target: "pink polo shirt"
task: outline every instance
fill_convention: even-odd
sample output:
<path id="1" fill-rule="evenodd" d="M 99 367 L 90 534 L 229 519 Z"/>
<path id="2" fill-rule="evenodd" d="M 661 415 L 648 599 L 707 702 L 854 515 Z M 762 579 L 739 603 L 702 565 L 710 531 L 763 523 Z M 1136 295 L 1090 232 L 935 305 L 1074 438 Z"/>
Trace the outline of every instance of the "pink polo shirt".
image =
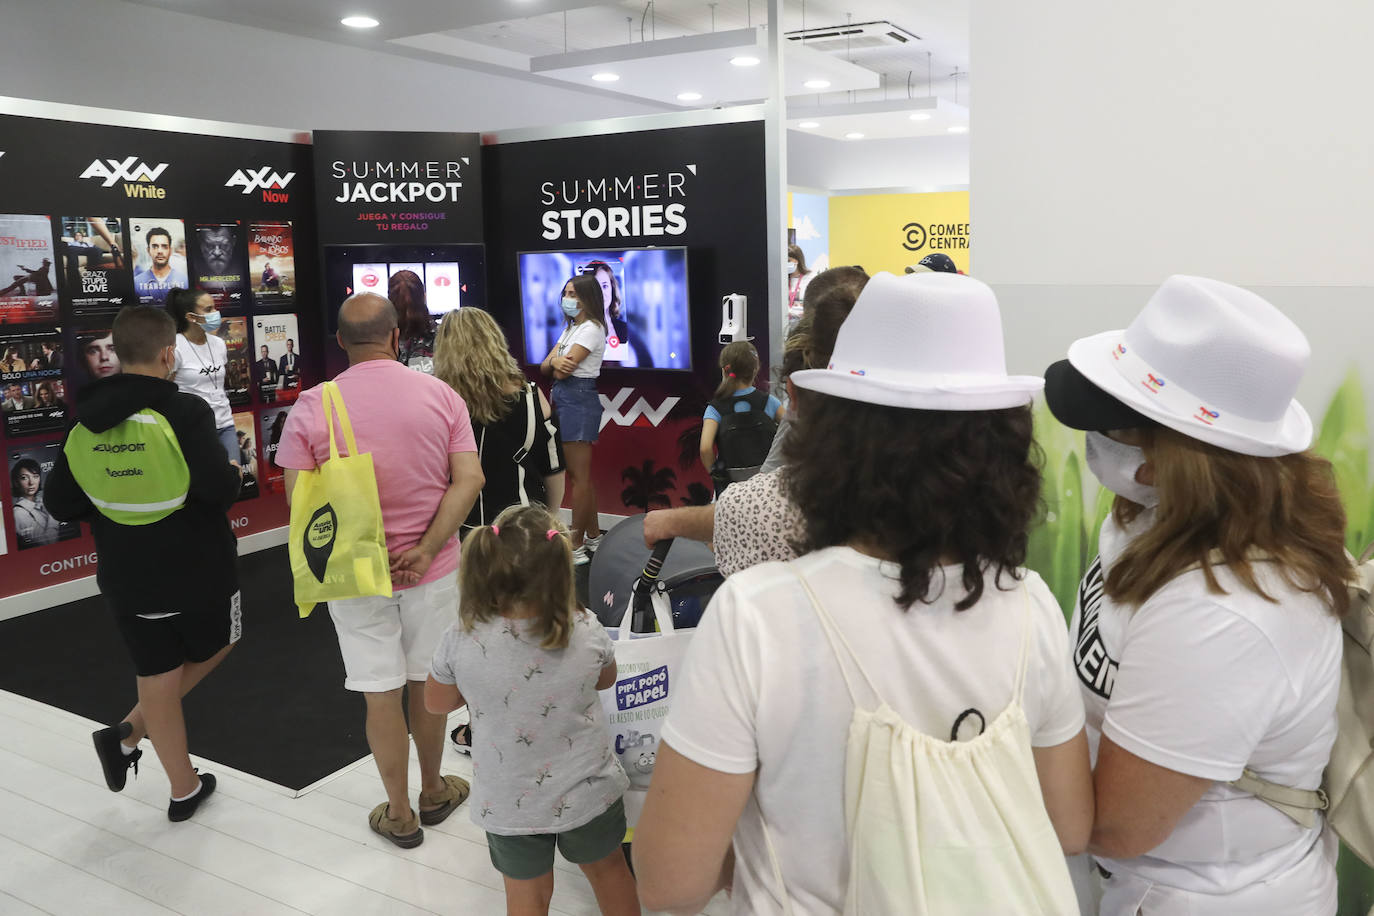
<path id="1" fill-rule="evenodd" d="M 367 360 L 351 367 L 334 378 L 344 399 L 360 453 L 372 453 L 388 550 L 393 553 L 415 547 L 428 528 L 450 483 L 450 454 L 477 451 L 466 404 L 446 383 L 392 360 Z M 303 392 L 289 414 L 275 455 L 279 467 L 312 471 L 329 458 L 329 438 L 323 415 L 321 386 Z M 449 541 L 435 559 L 419 585 L 453 574 L 459 563 L 459 544 L 456 538 Z M 348 453 L 341 434 L 336 427 L 336 437 L 341 454 Z"/>

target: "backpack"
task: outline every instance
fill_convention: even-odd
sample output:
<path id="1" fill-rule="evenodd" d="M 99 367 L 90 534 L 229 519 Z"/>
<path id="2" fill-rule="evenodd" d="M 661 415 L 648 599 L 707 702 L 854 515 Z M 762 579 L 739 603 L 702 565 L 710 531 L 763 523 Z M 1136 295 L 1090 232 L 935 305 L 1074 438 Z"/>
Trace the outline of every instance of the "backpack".
<path id="1" fill-rule="evenodd" d="M 776 422 L 767 416 L 766 410 L 769 394 L 756 390 L 742 397 L 733 396 L 712 401 L 711 405 L 721 416 L 716 441 L 719 452 L 719 460 L 731 482 L 747 479 L 755 474 L 767 459 L 777 428 Z M 736 406 L 741 400 L 749 405 L 748 411 L 737 411 Z"/>
<path id="2" fill-rule="evenodd" d="M 1338 732 L 1320 790 L 1302 790 L 1266 781 L 1247 769 L 1232 785 L 1249 792 L 1307 828 L 1315 825 L 1318 811 L 1324 811 L 1330 825 L 1352 853 L 1374 868 L 1374 558 L 1374 545 L 1369 546 L 1359 560 L 1355 577 L 1350 584 L 1351 608 L 1343 622 L 1342 676 L 1337 710 Z"/>

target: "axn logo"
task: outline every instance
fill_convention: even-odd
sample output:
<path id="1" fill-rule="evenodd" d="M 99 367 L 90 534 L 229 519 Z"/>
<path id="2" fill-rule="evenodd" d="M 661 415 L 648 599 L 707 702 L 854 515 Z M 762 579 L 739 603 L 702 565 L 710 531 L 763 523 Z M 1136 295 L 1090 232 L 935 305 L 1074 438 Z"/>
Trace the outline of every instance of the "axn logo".
<path id="1" fill-rule="evenodd" d="M 658 407 L 653 407 L 641 396 L 626 410 L 622 409 L 635 390 L 631 388 L 621 388 L 614 397 L 600 396 L 603 407 L 603 412 L 600 428 L 604 429 L 607 424 L 612 422 L 619 426 L 628 427 L 658 427 L 680 399 L 674 396 L 666 397 Z"/>
<path id="2" fill-rule="evenodd" d="M 100 179 L 104 188 L 112 187 L 116 182 L 123 181 L 126 197 L 144 199 L 166 199 L 166 191 L 153 184 L 168 167 L 167 162 L 151 166 L 134 155 L 123 159 L 95 159 L 80 175 L 80 179 Z"/>
<path id="3" fill-rule="evenodd" d="M 284 203 L 290 201 L 285 189 L 297 174 L 289 171 L 284 175 L 267 166 L 258 169 L 239 169 L 225 182 L 225 187 L 241 187 L 244 195 L 260 190 L 264 202 Z"/>

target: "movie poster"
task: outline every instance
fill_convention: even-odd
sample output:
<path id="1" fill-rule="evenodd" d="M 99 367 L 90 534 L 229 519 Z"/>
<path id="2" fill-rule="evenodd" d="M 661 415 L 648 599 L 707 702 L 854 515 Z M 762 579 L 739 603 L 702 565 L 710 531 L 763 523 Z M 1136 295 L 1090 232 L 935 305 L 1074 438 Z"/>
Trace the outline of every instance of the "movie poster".
<path id="1" fill-rule="evenodd" d="M 80 328 L 73 333 L 75 346 L 71 353 L 71 366 L 66 377 L 72 383 L 74 391 L 79 390 L 91 381 L 117 374 L 121 371 L 120 363 L 114 348 L 112 330 L 108 327 L 99 327 L 92 328 Z"/>
<path id="2" fill-rule="evenodd" d="M 195 287 L 210 294 L 220 311 L 238 312 L 247 305 L 247 264 L 242 236 L 242 221 L 224 221 L 216 223 L 195 223 L 193 238 L 195 278 Z"/>
<path id="3" fill-rule="evenodd" d="M 255 317 L 253 335 L 257 350 L 257 359 L 254 364 L 254 377 L 258 388 L 260 403 L 268 404 L 293 402 L 299 394 L 301 384 L 296 317 L 293 313 Z"/>
<path id="4" fill-rule="evenodd" d="M 0 215 L 0 324 L 51 321 L 56 320 L 57 310 L 56 269 L 50 220 L 46 215 Z"/>
<path id="5" fill-rule="evenodd" d="M 234 422 L 239 451 L 238 462 L 243 471 L 242 483 L 238 500 L 241 501 L 259 496 L 259 489 L 256 433 L 253 415 L 250 411 L 234 413 Z"/>
<path id="6" fill-rule="evenodd" d="M 250 223 L 248 233 L 249 278 L 253 288 L 256 304 L 268 306 L 292 303 L 295 297 L 294 249 L 291 223 L 287 221 Z"/>
<path id="7" fill-rule="evenodd" d="M 243 317 L 225 317 L 214 334 L 226 343 L 225 391 L 232 406 L 247 406 L 250 401 L 251 374 L 249 364 L 248 319 Z"/>
<path id="8" fill-rule="evenodd" d="M 125 304 L 133 301 L 132 278 L 126 255 L 127 247 L 121 219 L 117 217 L 87 216 L 67 216 L 61 218 L 61 232 L 58 249 L 61 261 L 63 291 L 75 317 L 113 315 Z"/>
<path id="9" fill-rule="evenodd" d="M 168 218 L 130 218 L 130 247 L 133 253 L 133 284 L 140 303 L 144 305 L 162 305 L 171 288 L 189 288 L 184 225 L 181 220 Z"/>
<path id="10" fill-rule="evenodd" d="M 10 438 L 63 429 L 66 417 L 65 392 L 62 376 L 63 361 L 60 328 L 48 330 L 18 330 L 0 334 L 0 390 L 5 432 Z"/>
<path id="11" fill-rule="evenodd" d="M 275 454 L 289 413 L 290 407 L 277 407 L 263 410 L 260 415 L 260 426 L 259 443 L 261 456 L 260 479 L 263 489 L 269 493 L 285 493 L 284 472 L 276 463 Z"/>
<path id="12" fill-rule="evenodd" d="M 12 449 L 8 452 L 11 487 L 12 510 L 17 549 L 21 550 L 48 545 L 77 537 L 81 534 L 79 524 L 72 522 L 59 522 L 44 508 L 43 489 L 60 448 L 60 443 L 53 442 Z"/>

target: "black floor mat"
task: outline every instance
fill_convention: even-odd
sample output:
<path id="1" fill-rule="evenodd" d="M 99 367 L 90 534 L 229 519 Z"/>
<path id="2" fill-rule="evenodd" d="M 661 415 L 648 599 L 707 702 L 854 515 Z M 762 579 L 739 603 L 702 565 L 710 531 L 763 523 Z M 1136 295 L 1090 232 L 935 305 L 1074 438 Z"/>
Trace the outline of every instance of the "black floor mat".
<path id="1" fill-rule="evenodd" d="M 286 548 L 282 546 L 242 557 L 240 578 L 243 612 L 243 637 L 235 649 L 186 699 L 184 705 L 192 753 L 292 789 L 301 789 L 369 754 L 364 732 L 364 700 L 360 694 L 344 690 L 342 661 L 327 609 L 322 606 L 302 621 L 294 604 Z M 0 622 L 0 645 L 5 647 L 6 664 L 0 666 L 0 688 L 102 722 L 117 723 L 137 701 L 133 668 L 102 598 L 94 597 Z M 92 752 L 92 768 L 99 768 Z"/>

